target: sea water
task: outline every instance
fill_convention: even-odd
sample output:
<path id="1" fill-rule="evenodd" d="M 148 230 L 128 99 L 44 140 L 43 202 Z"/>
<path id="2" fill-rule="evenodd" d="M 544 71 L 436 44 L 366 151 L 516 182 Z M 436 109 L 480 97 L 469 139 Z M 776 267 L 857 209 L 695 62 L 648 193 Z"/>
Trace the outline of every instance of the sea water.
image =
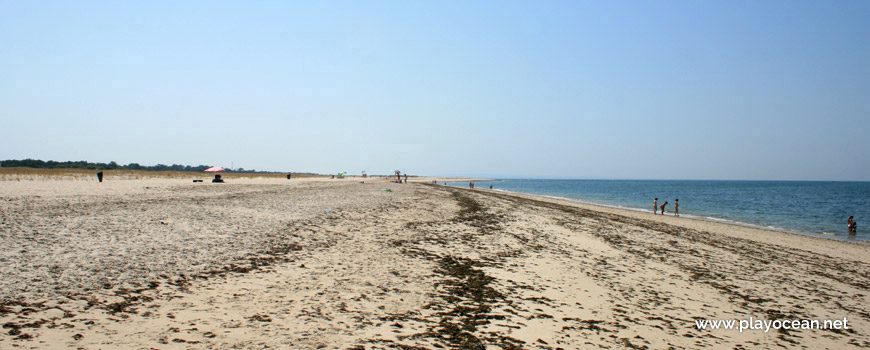
<path id="1" fill-rule="evenodd" d="M 490 184 L 497 190 L 555 197 L 576 201 L 641 211 L 652 212 L 653 199 L 657 197 L 659 206 L 667 200 L 667 215 L 673 215 L 674 200 L 679 198 L 679 212 L 682 217 L 729 223 L 766 229 L 866 243 L 870 243 L 870 182 L 771 181 L 715 181 L 693 180 L 541 180 L 507 179 L 491 182 L 475 182 L 476 189 L 488 189 Z M 848 216 L 854 216 L 858 224 L 857 235 L 848 235 L 847 222 Z M 455 186 L 467 186 L 468 182 L 448 184 Z"/>

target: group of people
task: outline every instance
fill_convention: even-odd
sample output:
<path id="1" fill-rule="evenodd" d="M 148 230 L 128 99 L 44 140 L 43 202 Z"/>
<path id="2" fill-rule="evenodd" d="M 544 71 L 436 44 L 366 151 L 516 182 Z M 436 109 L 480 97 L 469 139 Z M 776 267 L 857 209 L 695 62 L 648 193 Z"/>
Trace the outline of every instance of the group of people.
<path id="1" fill-rule="evenodd" d="M 666 201 L 660 205 L 658 203 L 658 198 L 656 197 L 653 204 L 654 215 L 661 213 L 661 215 L 665 215 L 665 208 L 669 202 Z M 848 219 L 848 234 L 856 234 L 857 230 L 857 223 L 852 215 Z M 678 199 L 674 199 L 674 216 L 679 216 L 678 205 Z"/>
<path id="2" fill-rule="evenodd" d="M 474 182 L 469 182 L 469 187 L 470 189 L 474 189 L 475 185 Z M 489 189 L 492 189 L 493 187 L 493 186 L 491 183 L 489 186 Z M 446 186 L 446 183 L 445 184 Z"/>
<path id="3" fill-rule="evenodd" d="M 654 215 L 658 214 L 658 213 L 660 209 L 661 215 L 665 215 L 665 208 L 668 203 L 666 200 L 663 204 L 662 203 L 659 207 L 658 202 L 658 197 L 654 198 L 654 205 L 653 203 L 654 211 Z M 678 207 L 678 199 L 675 199 L 674 204 L 674 216 L 679 216 Z"/>

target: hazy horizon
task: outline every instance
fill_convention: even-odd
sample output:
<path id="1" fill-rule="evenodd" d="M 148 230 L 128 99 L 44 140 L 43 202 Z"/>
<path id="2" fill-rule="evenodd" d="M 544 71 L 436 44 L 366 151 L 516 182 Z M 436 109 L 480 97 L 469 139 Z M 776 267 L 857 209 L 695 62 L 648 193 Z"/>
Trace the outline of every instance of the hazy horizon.
<path id="1" fill-rule="evenodd" d="M 474 2 L 410 3 L 394 1 L 262 2 L 45 3 L 0 1 L 0 114 L 6 131 L 0 141 L 0 158 L 154 164 L 208 165 L 274 171 L 388 174 L 394 169 L 420 175 L 519 178 L 870 181 L 870 140 L 870 42 L 870 2 L 575 2 Z"/>
<path id="2" fill-rule="evenodd" d="M 544 177 L 532 175 L 513 175 L 479 174 L 423 174 L 409 173 L 408 176 L 429 177 L 443 177 L 447 180 L 447 178 L 469 178 L 486 179 L 498 181 L 503 180 L 586 180 L 609 181 L 745 181 L 774 182 L 778 181 L 791 182 L 870 182 L 867 180 L 839 180 L 817 179 L 788 180 L 774 179 L 709 179 L 687 178 L 604 178 L 578 177 Z M 275 170 L 245 169 L 225 167 L 234 171 L 250 172 L 251 171 L 262 172 L 285 173 L 289 172 L 305 174 L 313 174 L 327 176 L 336 174 L 339 172 L 329 173 L 321 173 L 302 170 Z M 367 172 L 367 176 L 395 176 L 393 171 L 380 173 L 372 172 Z M 175 164 L 158 163 L 156 164 L 148 164 L 136 163 L 142 166 L 154 166 L 160 164 L 170 166 Z M 345 172 L 347 176 L 361 176 L 362 172 L 358 173 Z M 177 164 L 184 166 L 201 166 L 207 164 Z M 2 160 L 0 160 L 0 167 L 9 167 L 2 165 Z M 445 181 L 448 182 L 465 182 L 465 181 Z M 110 163 L 108 162 L 90 162 L 93 163 Z M 129 164 L 119 164 L 121 166 L 125 166 Z M 71 168 L 74 169 L 85 170 L 80 168 Z M 151 170 L 141 169 L 145 172 Z M 88 161 L 86 160 L 76 160 L 79 161 Z M 92 170 L 96 172 L 101 170 Z"/>

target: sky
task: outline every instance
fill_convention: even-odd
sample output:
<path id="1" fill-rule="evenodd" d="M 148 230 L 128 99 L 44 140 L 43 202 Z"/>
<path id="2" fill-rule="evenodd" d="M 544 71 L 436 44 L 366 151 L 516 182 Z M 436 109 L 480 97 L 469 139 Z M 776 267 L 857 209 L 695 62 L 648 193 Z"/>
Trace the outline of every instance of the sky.
<path id="1" fill-rule="evenodd" d="M 525 178 L 806 180 L 870 180 L 870 1 L 231 1 L 53 2 L 0 0 L 0 159 L 81 160 L 118 163 L 208 165 L 274 171 L 387 174 L 394 170 L 420 175 Z"/>

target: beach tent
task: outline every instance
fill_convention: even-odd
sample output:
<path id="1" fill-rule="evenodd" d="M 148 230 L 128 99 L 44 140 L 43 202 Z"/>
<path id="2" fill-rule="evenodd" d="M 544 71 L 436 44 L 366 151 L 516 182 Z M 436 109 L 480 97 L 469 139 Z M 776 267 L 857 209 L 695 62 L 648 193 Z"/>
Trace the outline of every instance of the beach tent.
<path id="1" fill-rule="evenodd" d="M 220 167 L 214 166 L 216 167 L 214 167 L 209 168 L 203 171 L 207 172 L 216 172 L 225 171 L 225 169 Z"/>

